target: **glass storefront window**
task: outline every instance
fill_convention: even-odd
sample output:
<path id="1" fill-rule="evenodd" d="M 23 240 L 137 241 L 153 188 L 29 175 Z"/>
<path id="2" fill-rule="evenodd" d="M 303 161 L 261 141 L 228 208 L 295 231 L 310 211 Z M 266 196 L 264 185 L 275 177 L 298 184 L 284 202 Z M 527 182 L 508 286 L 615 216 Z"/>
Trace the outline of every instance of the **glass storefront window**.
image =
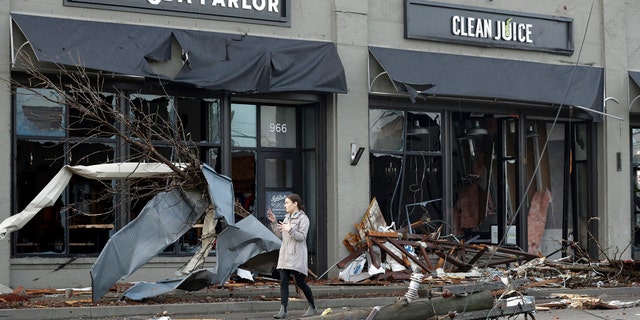
<path id="1" fill-rule="evenodd" d="M 441 121 L 439 113 L 415 112 L 409 112 L 407 118 L 408 126 L 407 124 L 406 143 L 406 149 L 409 151 L 422 151 L 437 152 L 441 151 Z"/>
<path id="2" fill-rule="evenodd" d="M 292 159 L 265 159 L 265 187 L 272 188 L 291 188 L 293 184 L 292 169 Z"/>
<path id="3" fill-rule="evenodd" d="M 256 151 L 234 151 L 232 154 L 232 180 L 236 199 L 245 210 L 249 212 L 253 212 L 255 203 L 256 177 Z"/>
<path id="4" fill-rule="evenodd" d="M 235 147 L 257 147 L 257 134 L 256 105 L 248 104 L 232 104 L 231 107 L 232 118 L 231 123 L 231 133 L 232 145 Z"/>
<path id="5" fill-rule="evenodd" d="M 426 222 L 419 227 L 432 231 L 443 223 L 442 202 L 443 182 L 441 156 L 441 132 L 440 113 L 375 109 L 370 109 L 369 116 L 370 126 L 369 139 L 371 152 L 370 157 L 371 195 L 375 197 L 388 225 L 395 223 L 396 228 L 407 227 L 418 221 Z"/>
<path id="6" fill-rule="evenodd" d="M 110 232 L 114 229 L 114 208 L 113 197 L 110 184 L 106 181 L 88 179 L 75 175 L 69 185 L 70 194 L 69 197 L 70 204 L 65 212 L 65 218 L 68 224 L 69 245 L 69 253 L 74 254 L 84 254 L 99 253 L 102 249 L 108 240 Z"/>
<path id="7" fill-rule="evenodd" d="M 68 133 L 70 137 L 89 138 L 113 138 L 115 133 L 102 121 L 107 121 L 112 127 L 115 123 L 115 119 L 114 114 L 116 106 L 116 94 L 102 93 L 104 94 L 98 94 L 94 101 L 89 102 L 85 101 L 85 105 L 79 108 L 74 108 L 69 108 L 69 128 Z M 98 115 L 102 119 L 97 119 L 91 115 Z M 79 109 L 86 108 L 89 112 Z M 89 97 L 91 100 L 93 97 Z"/>
<path id="8" fill-rule="evenodd" d="M 15 114 L 16 126 L 16 135 L 21 136 L 65 137 L 66 133 L 65 127 L 66 127 L 64 115 L 65 113 L 65 106 L 59 102 L 60 98 L 55 91 L 51 90 L 40 89 L 30 88 L 32 89 L 17 88 L 15 97 L 16 101 L 16 110 Z"/>
<path id="9" fill-rule="evenodd" d="M 399 111 L 376 109 L 371 109 L 369 113 L 369 140 L 370 148 L 374 150 L 403 151 L 403 131 L 404 119 L 403 112 Z"/>
<path id="10" fill-rule="evenodd" d="M 454 113 L 451 118 L 456 119 L 453 127 L 455 140 L 452 148 L 453 204 L 453 214 L 451 218 L 455 234 L 467 238 L 476 238 L 476 242 L 491 242 L 496 236 L 500 221 L 506 220 L 508 216 L 498 217 L 501 211 L 499 201 L 501 194 L 507 197 L 515 194 L 516 186 L 513 182 L 498 184 L 500 170 L 511 172 L 504 175 L 514 180 L 515 176 L 511 170 L 516 163 L 514 158 L 506 155 L 515 153 L 516 148 L 514 143 L 505 143 L 509 139 L 501 133 L 510 132 L 506 135 L 513 135 L 510 129 L 500 131 L 498 121 L 491 115 L 485 115 L 481 117 L 468 113 Z M 501 184 L 505 189 L 498 189 Z M 500 155 L 500 151 L 505 153 Z"/>
<path id="11" fill-rule="evenodd" d="M 442 168 L 441 157 L 437 156 L 411 155 L 407 155 L 405 159 L 402 201 L 404 210 L 398 211 L 398 216 L 395 221 L 406 221 L 399 226 L 409 226 L 409 224 L 419 221 L 424 222 L 420 227 L 424 233 L 434 232 L 443 222 L 442 209 L 442 205 L 441 201 L 443 196 L 442 179 Z"/>
<path id="12" fill-rule="evenodd" d="M 24 139 L 17 139 L 17 160 L 16 165 L 17 175 L 16 196 L 17 212 L 22 211 L 37 195 L 53 177 L 63 165 L 64 157 L 64 145 L 53 141 L 40 141 Z M 64 248 L 63 242 L 65 238 L 65 220 L 62 214 L 64 203 L 59 198 L 53 207 L 43 209 L 22 228 L 14 233 L 15 245 L 15 252 L 21 254 L 64 253 Z"/>
<path id="13" fill-rule="evenodd" d="M 219 122 L 220 118 L 219 111 L 219 99 L 200 99 L 184 97 L 176 98 L 177 103 L 177 117 L 179 117 L 182 127 L 179 131 L 181 139 L 198 143 L 219 143 Z"/>
<path id="14" fill-rule="evenodd" d="M 81 109 L 59 103 L 54 91 L 43 91 L 35 95 L 28 89 L 17 89 L 15 98 L 17 166 L 17 206 L 21 211 L 64 165 L 90 165 L 126 161 L 157 162 L 159 157 L 177 162 L 178 141 L 186 142 L 190 151 L 219 172 L 224 163 L 219 157 L 231 155 L 230 167 L 236 199 L 245 211 L 255 214 L 257 201 L 263 206 L 265 199 L 256 199 L 258 190 L 264 193 L 281 190 L 304 192 L 312 189 L 293 178 L 305 167 L 315 163 L 315 158 L 302 159 L 302 154 L 310 156 L 315 153 L 316 137 L 315 107 L 308 105 L 259 105 L 248 103 L 220 104 L 221 99 L 175 96 L 142 92 L 100 93 L 98 106 L 104 112 L 102 119 L 84 115 Z M 54 207 L 48 209 L 25 228 L 15 233 L 13 254 L 26 254 L 97 255 L 112 235 L 135 219 L 151 198 L 168 183 L 166 179 L 95 180 L 74 176 Z M 165 249 L 163 254 L 191 254 L 198 248 L 202 229 L 202 219 L 177 241 Z M 232 150 L 222 150 L 222 105 L 230 106 L 230 135 Z M 142 131 L 132 135 L 136 140 L 127 145 L 125 136 L 118 135 L 130 128 Z M 121 111 L 127 115 L 127 122 L 117 122 Z M 154 152 L 149 152 L 147 143 L 153 144 Z M 265 175 L 258 176 L 258 168 L 265 171 Z M 46 230 L 40 230 L 42 225 L 51 226 Z"/>
<path id="15" fill-rule="evenodd" d="M 161 140 L 165 137 L 172 137 L 175 125 L 172 119 L 174 112 L 174 101 L 173 97 L 155 95 L 133 94 L 130 98 L 133 106 L 132 110 L 131 119 L 138 128 L 148 139 L 155 140 Z M 149 125 L 151 123 L 154 125 Z"/>
<path id="16" fill-rule="evenodd" d="M 140 138 L 151 140 L 159 154 L 168 159 L 175 159 L 175 149 L 172 142 L 175 138 L 191 142 L 194 153 L 199 153 L 202 159 L 215 168 L 220 152 L 220 99 L 207 99 L 147 94 L 132 94 L 128 96 L 127 106 L 120 106 L 116 94 L 102 93 L 98 96 L 105 104 L 91 105 L 100 118 L 84 115 L 81 108 L 68 108 L 60 102 L 54 90 L 16 88 L 15 102 L 16 110 L 16 169 L 18 173 L 16 193 L 18 212 L 25 208 L 64 165 L 92 165 L 120 161 L 155 161 L 147 152 L 135 147 L 116 148 L 118 136 L 109 128 L 116 125 L 114 114 L 119 110 L 129 110 L 131 124 L 140 124 L 144 135 Z M 86 179 L 75 175 L 54 206 L 44 209 L 24 228 L 14 234 L 14 254 L 98 254 L 115 231 L 134 219 L 159 188 L 167 184 L 164 179 L 152 179 L 119 181 Z M 198 236 L 199 228 L 194 228 L 174 245 L 169 247 L 165 252 L 185 253 L 196 246 L 194 235 Z"/>
<path id="17" fill-rule="evenodd" d="M 640 128 L 633 128 L 631 132 L 631 150 L 632 164 L 635 166 L 640 166 Z"/>
<path id="18" fill-rule="evenodd" d="M 208 137 L 207 142 L 212 143 L 220 143 L 220 99 L 204 99 L 203 101 L 205 104 L 208 111 Z"/>
<path id="19" fill-rule="evenodd" d="M 633 252 L 633 258 L 637 260 L 640 258 L 638 255 L 640 252 L 640 128 L 636 127 L 631 128 L 631 151 L 632 173 L 631 196 L 633 200 L 632 208 L 633 238 L 634 251 Z"/>
<path id="20" fill-rule="evenodd" d="M 588 147 L 587 143 L 588 139 L 587 134 L 587 130 L 586 126 L 582 125 L 576 125 L 574 146 L 575 150 L 575 161 L 587 161 L 587 147 Z"/>
<path id="21" fill-rule="evenodd" d="M 286 107 L 262 106 L 260 118 L 261 120 L 261 146 L 264 147 L 291 148 L 296 148 L 296 138 L 297 134 L 296 127 L 296 111 L 294 107 Z"/>

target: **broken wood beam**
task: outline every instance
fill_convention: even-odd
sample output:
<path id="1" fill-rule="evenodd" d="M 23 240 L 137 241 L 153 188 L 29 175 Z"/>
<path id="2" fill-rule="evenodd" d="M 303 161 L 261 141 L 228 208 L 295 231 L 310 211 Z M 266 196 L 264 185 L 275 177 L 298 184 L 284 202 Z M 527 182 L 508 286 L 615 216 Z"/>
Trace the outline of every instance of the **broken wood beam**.
<path id="1" fill-rule="evenodd" d="M 445 253 L 439 251 L 433 252 L 443 260 L 459 268 L 455 270 L 453 271 L 468 271 L 472 266 L 450 255 L 446 255 Z"/>
<path id="2" fill-rule="evenodd" d="M 476 255 L 469 260 L 468 264 L 472 265 L 476 263 L 480 258 L 487 250 L 486 246 L 485 248 L 483 248 L 476 253 Z"/>
<path id="3" fill-rule="evenodd" d="M 430 260 L 429 256 L 424 247 L 420 246 L 420 251 L 428 267 L 428 270 L 436 270 L 436 268 L 434 268 Z"/>
<path id="4" fill-rule="evenodd" d="M 391 238 L 399 238 L 399 234 L 400 235 L 398 232 L 388 231 L 378 231 L 370 230 L 365 233 L 365 235 L 370 237 L 374 237 Z"/>
<path id="5" fill-rule="evenodd" d="M 352 252 L 346 257 L 341 260 L 337 265 L 338 268 L 343 269 L 347 265 L 365 252 L 367 248 L 365 247 L 359 247 L 358 249 Z"/>

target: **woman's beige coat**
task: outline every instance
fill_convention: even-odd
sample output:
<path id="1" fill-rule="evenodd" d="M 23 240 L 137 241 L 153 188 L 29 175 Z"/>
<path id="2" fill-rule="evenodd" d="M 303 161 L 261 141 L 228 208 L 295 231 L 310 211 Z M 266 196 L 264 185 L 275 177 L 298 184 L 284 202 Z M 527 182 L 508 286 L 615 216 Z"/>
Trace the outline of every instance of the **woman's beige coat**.
<path id="1" fill-rule="evenodd" d="M 294 270 L 308 276 L 308 255 L 306 239 L 309 227 L 309 220 L 306 214 L 302 210 L 291 214 L 287 214 L 282 222 L 285 224 L 290 224 L 291 228 L 289 232 L 283 232 L 277 228 L 277 222 L 271 224 L 271 228 L 276 235 L 282 240 L 282 244 L 279 253 L 277 269 L 285 269 Z"/>

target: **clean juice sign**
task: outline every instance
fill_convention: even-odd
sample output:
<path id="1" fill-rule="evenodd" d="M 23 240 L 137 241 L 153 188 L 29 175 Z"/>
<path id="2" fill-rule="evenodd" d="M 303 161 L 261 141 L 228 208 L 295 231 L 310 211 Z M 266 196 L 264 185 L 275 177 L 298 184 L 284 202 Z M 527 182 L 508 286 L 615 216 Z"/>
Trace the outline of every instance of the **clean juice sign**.
<path id="1" fill-rule="evenodd" d="M 523 50 L 542 51 L 556 54 L 571 55 L 574 50 L 573 46 L 572 27 L 573 19 L 562 17 L 507 11 L 465 6 L 456 6 L 449 4 L 437 3 L 425 0 L 405 0 L 405 38 L 464 44 L 489 47 L 498 47 Z"/>

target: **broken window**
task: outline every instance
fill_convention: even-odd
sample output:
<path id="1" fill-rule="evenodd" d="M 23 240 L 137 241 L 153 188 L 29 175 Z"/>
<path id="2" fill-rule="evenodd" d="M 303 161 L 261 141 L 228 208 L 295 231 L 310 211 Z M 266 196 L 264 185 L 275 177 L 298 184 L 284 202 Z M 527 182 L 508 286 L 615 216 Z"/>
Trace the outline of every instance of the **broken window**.
<path id="1" fill-rule="evenodd" d="M 16 162 L 16 199 L 18 212 L 23 210 L 64 165 L 86 165 L 113 161 L 115 154 L 115 141 L 113 136 L 100 131 L 98 121 L 73 112 L 58 100 L 54 91 L 29 88 L 18 88 L 15 95 L 16 117 L 16 157 L 21 160 Z M 109 189 L 110 181 L 91 181 L 81 178 L 73 179 L 66 190 L 53 206 L 42 209 L 14 238 L 14 254 L 94 254 L 99 252 L 108 239 L 110 233 L 114 228 L 114 215 L 112 194 L 104 189 Z M 102 98 L 106 107 L 113 108 L 113 95 L 103 93 Z"/>
<path id="2" fill-rule="evenodd" d="M 152 139 L 158 152 L 168 159 L 173 159 L 174 151 L 170 143 L 163 139 L 167 136 L 192 141 L 194 152 L 206 163 L 216 168 L 220 150 L 220 105 L 218 99 L 169 97 L 161 95 L 135 94 L 129 95 L 124 105 L 119 105 L 118 95 L 111 93 L 99 93 L 102 104 L 82 106 L 88 108 L 104 108 L 92 110 L 101 118 L 92 118 L 77 108 L 69 108 L 60 101 L 54 91 L 31 88 L 15 88 L 16 160 L 16 212 L 21 212 L 64 165 L 90 165 L 123 161 L 134 161 L 147 158 L 145 154 L 134 147 L 119 143 L 115 135 L 109 132 L 108 127 L 119 125 L 110 113 L 115 110 L 128 110 L 134 124 L 138 120 L 152 120 L 153 125 L 144 128 Z M 115 180 L 93 180 L 74 176 L 54 206 L 43 209 L 23 228 L 13 235 L 13 253 L 17 255 L 32 254 L 48 254 L 95 255 L 100 253 L 110 236 L 135 218 L 151 195 L 151 189 L 167 182 L 150 179 L 126 183 Z M 173 253 L 191 252 L 199 243 L 199 232 L 201 225 L 195 224 L 194 229 L 165 251 Z"/>
<path id="3" fill-rule="evenodd" d="M 63 160 L 63 145 L 58 142 L 23 138 L 17 140 L 16 149 L 16 170 L 17 174 L 15 194 L 17 211 L 21 212 L 52 178 L 62 166 Z M 63 205 L 62 201 L 58 201 L 55 207 L 42 209 L 34 218 L 21 229 L 15 232 L 13 236 L 14 244 L 14 253 L 19 254 L 46 253 L 64 253 L 65 221 L 61 213 Z"/>
<path id="4" fill-rule="evenodd" d="M 455 142 L 452 148 L 453 180 L 453 214 L 452 218 L 454 233 L 458 236 L 470 242 L 498 243 L 498 234 L 502 235 L 506 227 L 501 227 L 500 223 L 508 226 L 508 220 L 513 217 L 516 192 L 517 152 L 515 131 L 517 122 L 507 117 L 496 118 L 491 115 L 471 113 L 453 113 Z M 510 228 L 508 243 L 515 243 L 515 228 Z M 506 182 L 498 184 L 499 177 L 506 177 Z M 503 217 L 499 219 L 499 213 L 506 213 Z"/>
<path id="5" fill-rule="evenodd" d="M 375 109 L 371 109 L 369 114 L 370 132 L 370 161 L 371 181 L 370 190 L 372 198 L 376 198 L 383 216 L 390 226 L 394 222 L 396 228 L 407 228 L 411 232 L 422 230 L 435 230 L 443 223 L 442 204 L 443 186 L 441 144 L 441 113 Z"/>

